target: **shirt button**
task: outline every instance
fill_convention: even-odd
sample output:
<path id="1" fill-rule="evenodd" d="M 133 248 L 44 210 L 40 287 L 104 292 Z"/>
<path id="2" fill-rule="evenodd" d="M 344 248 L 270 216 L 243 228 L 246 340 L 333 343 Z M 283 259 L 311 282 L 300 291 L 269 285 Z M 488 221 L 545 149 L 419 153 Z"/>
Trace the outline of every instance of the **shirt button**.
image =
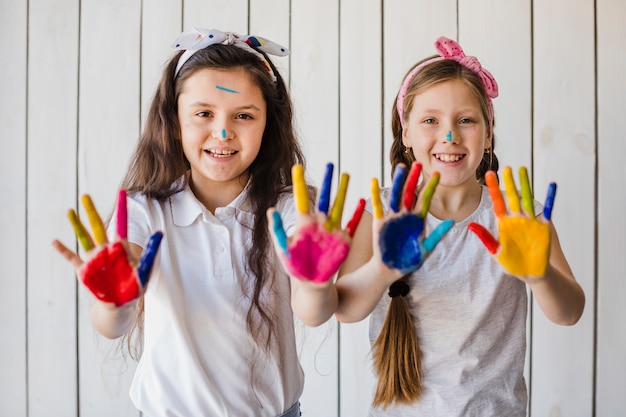
<path id="1" fill-rule="evenodd" d="M 224 248 L 223 247 L 219 247 L 218 249 L 218 253 L 222 253 L 224 252 Z"/>

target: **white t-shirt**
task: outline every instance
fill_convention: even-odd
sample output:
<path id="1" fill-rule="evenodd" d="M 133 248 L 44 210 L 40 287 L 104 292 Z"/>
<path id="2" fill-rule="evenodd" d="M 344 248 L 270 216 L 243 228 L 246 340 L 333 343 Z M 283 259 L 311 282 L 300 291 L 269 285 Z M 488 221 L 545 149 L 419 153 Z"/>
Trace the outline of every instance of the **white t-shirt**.
<path id="1" fill-rule="evenodd" d="M 484 226 L 497 238 L 497 225 L 488 189 L 483 186 L 480 205 L 468 218 L 455 224 L 422 265 L 409 279 L 410 292 L 406 298 L 410 306 L 423 357 L 423 381 L 424 391 L 420 399 L 413 404 L 371 410 L 371 416 L 433 416 L 526 417 L 527 395 L 526 384 L 523 376 L 526 345 L 527 290 L 523 282 L 505 272 L 480 241 L 467 227 L 470 222 L 476 222 Z M 385 293 L 370 318 L 370 339 L 372 343 L 380 332 L 391 298 Z M 428 235 L 442 221 L 427 214 L 425 230 Z M 381 197 L 388 202 L 389 193 L 387 188 Z"/>
<path id="2" fill-rule="evenodd" d="M 217 208 L 214 215 L 201 204 L 188 186 L 162 203 L 138 194 L 128 197 L 128 240 L 143 247 L 153 233 L 161 229 L 164 234 L 145 295 L 144 351 L 138 365 L 129 394 L 137 408 L 147 417 L 166 416 L 278 416 L 297 402 L 303 390 L 303 374 L 297 355 L 291 306 L 289 279 L 271 251 L 276 276 L 273 288 L 264 290 L 262 298 L 273 316 L 276 333 L 268 355 L 255 346 L 247 328 L 246 319 L 250 301 L 242 289 L 253 285 L 254 277 L 244 268 L 247 263 L 245 247 L 251 244 L 252 214 L 245 190 L 227 207 Z M 290 193 L 283 197 L 277 206 L 288 234 L 295 228 L 295 211 Z"/>

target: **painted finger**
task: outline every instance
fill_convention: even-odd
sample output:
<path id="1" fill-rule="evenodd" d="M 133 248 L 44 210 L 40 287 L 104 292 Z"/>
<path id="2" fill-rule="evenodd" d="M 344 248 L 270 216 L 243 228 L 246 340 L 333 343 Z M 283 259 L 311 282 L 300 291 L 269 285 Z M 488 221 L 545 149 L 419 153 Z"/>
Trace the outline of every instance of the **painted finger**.
<path id="1" fill-rule="evenodd" d="M 547 196 L 545 202 L 543 213 L 543 217 L 550 222 L 554 203 L 556 192 L 557 185 L 553 182 L 549 184 Z"/>
<path id="2" fill-rule="evenodd" d="M 416 197 L 416 192 L 418 180 L 421 173 L 422 167 L 421 163 L 414 162 L 411 166 L 406 183 L 404 198 L 404 207 L 408 210 L 412 210 Z"/>
<path id="3" fill-rule="evenodd" d="M 495 254 L 497 251 L 500 245 L 499 243 L 488 230 L 481 225 L 473 222 L 468 225 L 468 229 L 474 233 L 482 242 L 487 249 L 491 254 Z"/>
<path id="4" fill-rule="evenodd" d="M 62 243 L 58 240 L 54 240 L 52 243 L 53 247 L 76 269 L 80 268 L 83 262 L 79 256 L 74 252 L 68 248 Z"/>
<path id="5" fill-rule="evenodd" d="M 330 203 L 331 186 L 334 166 L 331 162 L 326 165 L 326 170 L 322 186 L 319 197 L 318 208 L 319 211 L 327 215 Z"/>
<path id="6" fill-rule="evenodd" d="M 362 216 L 366 204 L 365 200 L 361 198 L 350 221 L 348 222 L 347 227 L 348 232 L 350 237 L 353 237 Z"/>
<path id="7" fill-rule="evenodd" d="M 507 213 L 506 205 L 505 204 L 504 199 L 500 190 L 496 174 L 494 171 L 488 171 L 485 175 L 485 181 L 490 193 L 492 200 L 494 212 L 497 217 L 504 217 Z"/>
<path id="8" fill-rule="evenodd" d="M 122 189 L 118 192 L 117 219 L 117 234 L 120 239 L 127 239 L 128 220 L 127 219 L 127 195 L 126 190 Z"/>
<path id="9" fill-rule="evenodd" d="M 96 243 L 99 245 L 103 244 L 107 242 L 107 238 L 104 224 L 94 205 L 92 200 L 89 195 L 86 194 L 82 196 L 81 201 L 86 211 L 94 236 Z"/>
<path id="10" fill-rule="evenodd" d="M 377 178 L 372 178 L 371 183 L 371 193 L 373 212 L 375 219 L 380 219 L 384 216 L 384 212 L 382 202 L 380 195 L 380 190 L 379 183 Z"/>
<path id="11" fill-rule="evenodd" d="M 292 181 L 294 189 L 294 193 L 296 201 L 296 205 L 299 213 L 305 214 L 309 214 L 309 200 L 308 195 L 307 188 L 304 177 L 304 167 L 299 164 L 293 166 L 292 171 Z"/>
<path id="12" fill-rule="evenodd" d="M 430 207 L 431 201 L 440 178 L 439 172 L 434 172 L 425 189 L 424 194 L 422 200 L 421 217 L 425 218 L 427 214 Z"/>
<path id="13" fill-rule="evenodd" d="M 278 211 L 274 211 L 272 214 L 273 222 L 273 230 L 276 237 L 279 245 L 287 257 L 290 257 L 287 249 L 287 236 L 285 232 L 283 224 L 282 219 Z"/>
<path id="14" fill-rule="evenodd" d="M 139 261 L 137 269 L 137 274 L 142 287 L 145 287 L 150 277 L 150 275 L 154 262 L 157 253 L 163 237 L 163 233 L 159 231 L 153 234 L 149 239 Z"/>
<path id="15" fill-rule="evenodd" d="M 337 194 L 334 201 L 332 209 L 330 218 L 327 222 L 327 230 L 331 231 L 337 229 L 341 227 L 342 215 L 344 207 L 347 190 L 349 179 L 349 174 L 343 173 L 341 176 L 340 182 Z"/>
<path id="16" fill-rule="evenodd" d="M 440 223 L 422 243 L 423 246 L 428 253 L 432 252 L 436 246 L 439 242 L 452 227 L 454 224 L 454 220 L 445 220 Z"/>
<path id="17" fill-rule="evenodd" d="M 531 190 L 529 178 L 528 173 L 526 167 L 520 167 L 519 170 L 520 181 L 522 193 L 522 204 L 525 212 L 529 217 L 534 217 L 534 212 L 533 195 Z"/>
<path id="18" fill-rule="evenodd" d="M 84 250 L 88 251 L 92 250 L 95 246 L 93 241 L 91 237 L 80 220 L 75 210 L 71 209 L 67 211 L 67 215 L 73 227 L 76 236 Z"/>
<path id="19" fill-rule="evenodd" d="M 519 196 L 517 192 L 516 186 L 514 181 L 511 167 L 508 166 L 503 169 L 503 175 L 505 187 L 505 191 L 507 196 L 507 199 L 511 213 L 517 214 L 521 213 L 520 201 Z"/>
<path id="20" fill-rule="evenodd" d="M 394 174 L 392 183 L 392 187 L 390 199 L 390 207 L 393 212 L 399 213 L 400 209 L 403 187 L 407 173 L 405 165 L 399 164 L 396 168 Z"/>

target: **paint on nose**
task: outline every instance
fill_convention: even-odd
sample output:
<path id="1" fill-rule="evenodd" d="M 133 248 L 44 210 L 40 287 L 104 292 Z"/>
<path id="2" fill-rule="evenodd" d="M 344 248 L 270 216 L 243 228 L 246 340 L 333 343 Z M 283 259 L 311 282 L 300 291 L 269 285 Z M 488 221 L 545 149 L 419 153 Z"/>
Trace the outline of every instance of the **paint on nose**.
<path id="1" fill-rule="evenodd" d="M 447 133 L 446 138 L 447 143 L 452 141 L 452 134 L 451 130 Z"/>
<path id="2" fill-rule="evenodd" d="M 226 130 L 224 129 L 222 129 L 222 138 L 225 139 L 226 137 Z"/>

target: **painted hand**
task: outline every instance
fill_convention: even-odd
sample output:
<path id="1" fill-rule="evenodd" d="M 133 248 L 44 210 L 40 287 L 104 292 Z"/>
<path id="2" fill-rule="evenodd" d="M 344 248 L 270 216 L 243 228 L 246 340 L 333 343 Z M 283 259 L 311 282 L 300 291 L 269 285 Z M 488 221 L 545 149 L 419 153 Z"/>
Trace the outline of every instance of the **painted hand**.
<path id="1" fill-rule="evenodd" d="M 93 233 L 93 239 L 88 233 L 74 209 L 68 210 L 68 216 L 78 239 L 87 255 L 88 260 L 84 261 L 74 252 L 69 249 L 56 239 L 52 244 L 75 268 L 79 279 L 99 300 L 120 306 L 139 298 L 143 293 L 147 284 L 154 261 L 163 236 L 162 232 L 157 232 L 150 237 L 138 262 L 130 256 L 126 249 L 127 227 L 126 191 L 121 189 L 118 196 L 117 229 L 118 240 L 110 244 L 107 238 L 104 225 L 89 195 L 83 195 L 82 201 L 88 216 Z"/>
<path id="2" fill-rule="evenodd" d="M 518 277 L 544 277 L 547 268 L 550 252 L 550 228 L 549 224 L 556 192 L 556 183 L 549 184 L 542 220 L 536 218 L 534 213 L 533 198 L 529 183 L 528 174 L 525 167 L 521 167 L 519 171 L 521 186 L 523 213 L 520 204 L 520 200 L 510 167 L 505 167 L 503 171 L 505 187 L 510 213 L 508 213 L 495 173 L 490 171 L 484 176 L 493 201 L 494 212 L 498 219 L 498 225 L 499 241 L 482 226 L 476 223 L 470 223 L 467 227 L 479 237 L 489 252 L 493 254 L 507 272 Z"/>
<path id="3" fill-rule="evenodd" d="M 396 167 L 392 187 L 389 205 L 391 210 L 380 229 L 378 236 L 379 248 L 383 263 L 389 268 L 398 270 L 405 275 L 417 270 L 439 242 L 455 223 L 451 220 L 443 221 L 428 237 L 424 237 L 424 219 L 428 212 L 431 200 L 439 180 L 439 173 L 435 172 L 424 190 L 422 199 L 421 210 L 413 207 L 415 201 L 417 184 L 421 171 L 421 164 L 414 162 L 408 174 L 405 166 L 401 164 Z M 378 180 L 372 179 L 372 201 L 375 219 L 383 219 L 384 215 L 380 195 Z M 403 206 L 401 209 L 401 200 L 403 200 Z"/>
<path id="4" fill-rule="evenodd" d="M 309 199 L 302 166 L 297 164 L 292 170 L 292 177 L 294 188 L 294 196 L 298 212 L 297 229 L 293 236 L 287 238 L 280 215 L 275 209 L 268 210 L 269 224 L 274 236 L 274 241 L 284 266 L 289 274 L 299 279 L 316 283 L 323 283 L 328 282 L 348 255 L 351 239 L 359 222 L 365 206 L 365 201 L 361 198 L 352 218 L 348 223 L 345 229 L 341 229 L 341 221 L 349 178 L 349 174 L 342 174 L 338 191 L 329 215 L 331 183 L 333 174 L 333 165 L 329 162 L 319 197 L 318 210 L 315 214 L 309 214 Z"/>

